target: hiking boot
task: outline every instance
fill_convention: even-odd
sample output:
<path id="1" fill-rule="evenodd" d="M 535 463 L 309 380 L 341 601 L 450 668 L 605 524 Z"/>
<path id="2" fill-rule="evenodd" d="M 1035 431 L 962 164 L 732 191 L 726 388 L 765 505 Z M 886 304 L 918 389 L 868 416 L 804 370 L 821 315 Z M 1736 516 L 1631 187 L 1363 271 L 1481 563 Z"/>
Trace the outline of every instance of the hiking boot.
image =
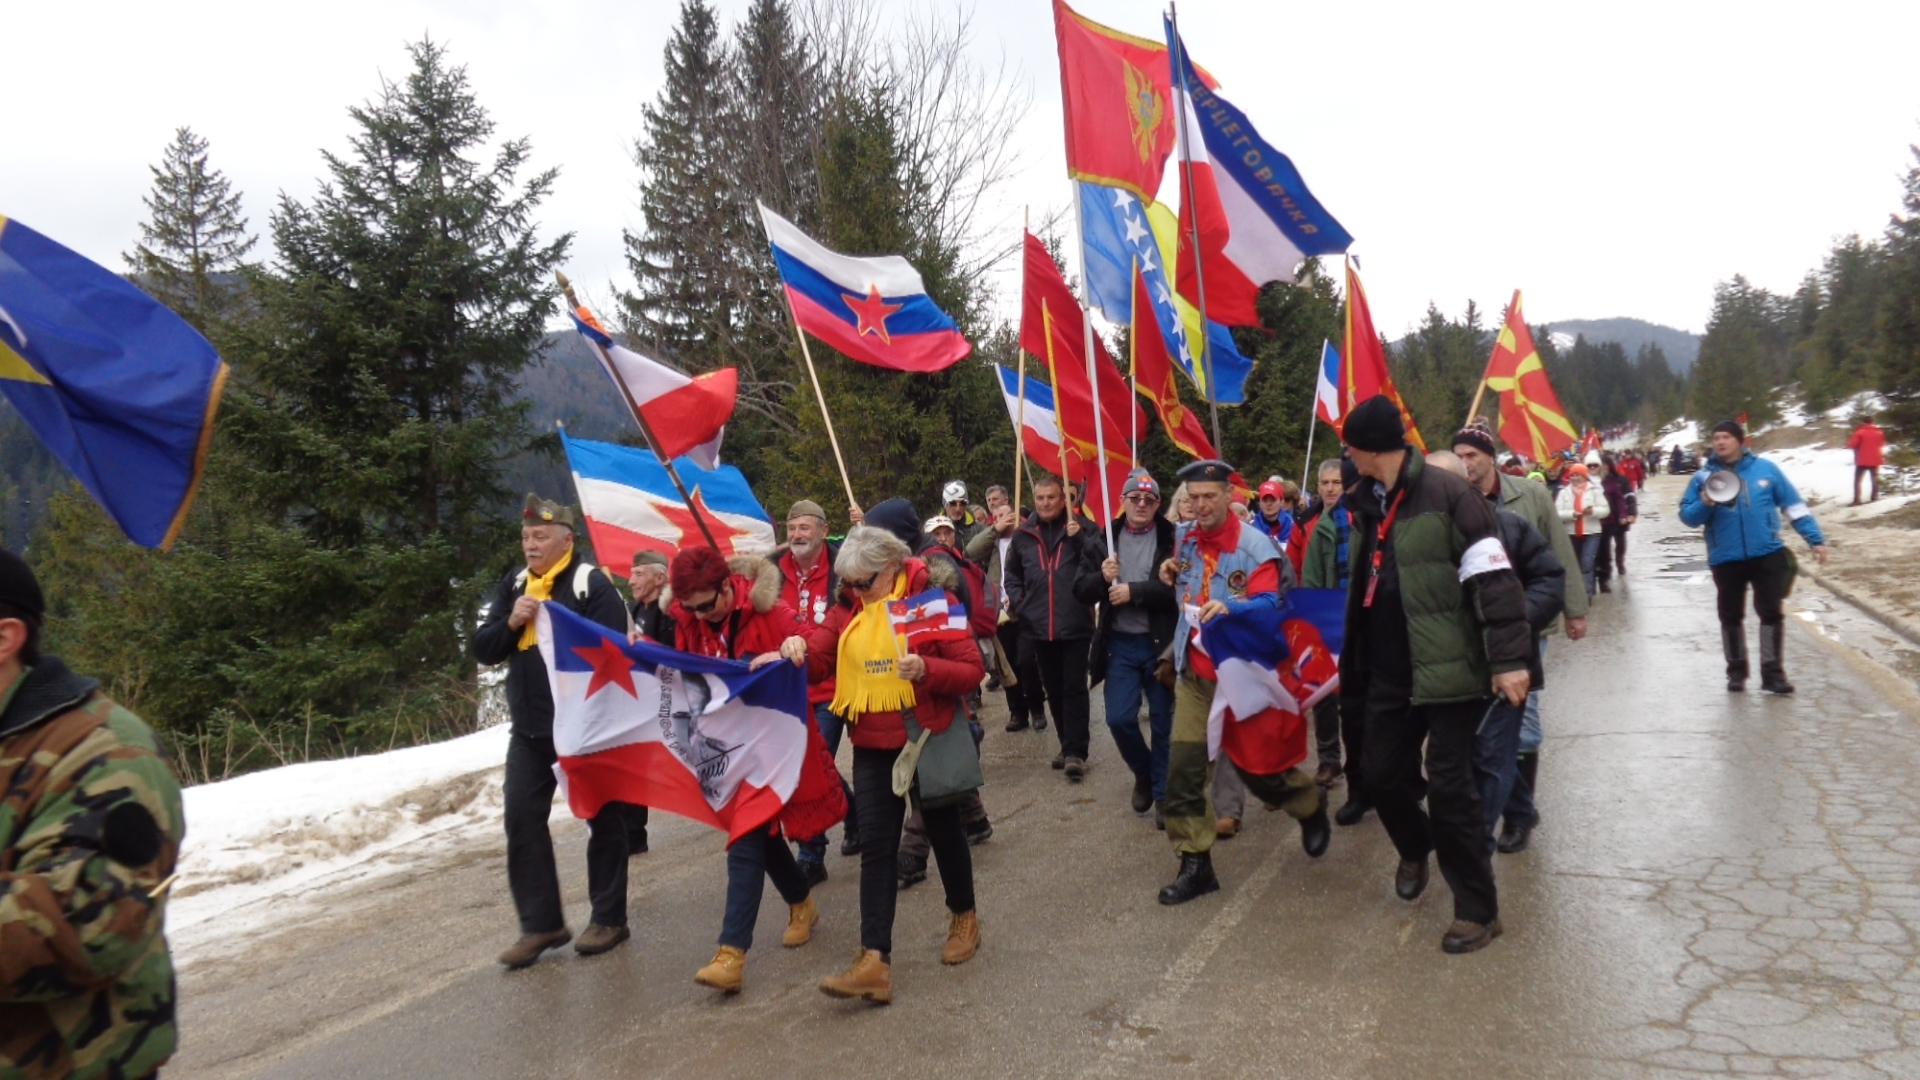
<path id="1" fill-rule="evenodd" d="M 822 979 L 818 985 L 820 990 L 828 996 L 845 999 L 859 999 L 882 1005 L 889 1004 L 892 1000 L 890 966 L 878 950 L 862 949 L 851 967 L 844 973 Z"/>
<path id="2" fill-rule="evenodd" d="M 810 890 L 816 887 L 828 880 L 828 872 L 823 860 L 805 859 L 798 861 L 798 867 Z"/>
<path id="3" fill-rule="evenodd" d="M 608 951 L 630 938 L 630 929 L 625 925 L 614 927 L 597 924 L 590 924 L 574 943 L 575 952 L 583 956 L 594 956 Z"/>
<path id="4" fill-rule="evenodd" d="M 533 964 L 544 951 L 564 946 L 572 937 L 571 932 L 564 927 L 553 932 L 524 934 L 511 946 L 500 954 L 498 962 L 510 970 L 518 970 Z"/>
<path id="5" fill-rule="evenodd" d="M 1350 793 L 1349 798 L 1334 815 L 1335 822 L 1341 826 L 1351 826 L 1359 824 L 1373 808 L 1370 802 L 1355 793 Z"/>
<path id="6" fill-rule="evenodd" d="M 1181 854 L 1179 870 L 1174 881 L 1159 891 L 1158 899 L 1161 904 L 1170 906 L 1180 904 L 1219 889 L 1219 883 L 1211 865 L 1210 856 L 1204 853 Z"/>
<path id="7" fill-rule="evenodd" d="M 1240 819 L 1224 816 L 1217 819 L 1216 824 L 1216 839 L 1231 839 L 1237 835 L 1240 825 Z"/>
<path id="8" fill-rule="evenodd" d="M 1050 767 L 1056 771 L 1065 769 L 1067 761 L 1066 756 L 1062 753 L 1054 756 L 1050 761 Z"/>
<path id="9" fill-rule="evenodd" d="M 1327 809 L 1327 800 L 1323 792 L 1319 806 L 1313 814 L 1300 822 L 1302 848 L 1309 857 L 1318 858 L 1325 854 L 1330 843 L 1331 835 L 1331 826 Z"/>
<path id="10" fill-rule="evenodd" d="M 1011 717 L 1005 727 L 1005 731 L 1011 733 L 1029 730 L 1030 726 L 1028 720 L 1024 717 Z"/>
<path id="11" fill-rule="evenodd" d="M 1394 885 L 1396 894 L 1402 899 L 1410 902 L 1418 898 L 1424 891 L 1428 884 L 1429 876 L 1428 861 L 1424 858 L 1417 861 L 1401 860 L 1396 871 Z"/>
<path id="12" fill-rule="evenodd" d="M 1137 814 L 1143 814 L 1153 807 L 1151 776 L 1147 775 L 1136 776 L 1130 800 L 1131 809 Z"/>
<path id="13" fill-rule="evenodd" d="M 1314 779 L 1316 784 L 1323 788 L 1330 788 L 1339 783 L 1342 777 L 1342 769 L 1339 763 L 1323 763 L 1318 766 Z"/>
<path id="14" fill-rule="evenodd" d="M 1087 766 L 1084 760 L 1077 757 L 1067 757 L 1064 762 L 1064 771 L 1069 782 L 1078 783 L 1084 779 L 1087 771 Z"/>
<path id="15" fill-rule="evenodd" d="M 1483 924 L 1462 920 L 1455 920 L 1443 936 L 1441 946 L 1444 952 L 1457 955 L 1479 950 L 1503 933 L 1501 925 L 1497 918 L 1489 923 Z"/>
<path id="16" fill-rule="evenodd" d="M 990 840 L 993 834 L 993 828 L 990 821 L 984 818 L 976 822 L 968 823 L 962 826 L 969 846 L 978 846 Z"/>
<path id="17" fill-rule="evenodd" d="M 1156 830 L 1164 832 L 1166 828 L 1166 815 L 1163 801 L 1156 801 L 1154 804 L 1154 822 Z"/>
<path id="18" fill-rule="evenodd" d="M 819 915 L 813 898 L 809 896 L 799 904 L 791 905 L 788 923 L 783 935 L 782 943 L 784 947 L 795 948 L 805 945 L 810 941 L 813 929 L 819 921 Z"/>
<path id="19" fill-rule="evenodd" d="M 927 875 L 927 864 L 924 856 L 900 855 L 897 860 L 897 891 L 904 891 L 912 886 L 925 880 Z"/>
<path id="20" fill-rule="evenodd" d="M 974 956 L 980 945 L 979 925 L 975 911 L 951 915 L 949 932 L 941 954 L 942 963 L 950 966 L 964 963 Z"/>
<path id="21" fill-rule="evenodd" d="M 1048 721 L 1043 711 L 1036 711 L 1031 718 L 1031 729 L 1039 733 L 1048 729 Z"/>
<path id="22" fill-rule="evenodd" d="M 698 984 L 730 994 L 737 994 L 742 989 L 746 956 L 743 950 L 729 946 L 720 946 L 711 962 L 697 971 L 693 979 Z"/>

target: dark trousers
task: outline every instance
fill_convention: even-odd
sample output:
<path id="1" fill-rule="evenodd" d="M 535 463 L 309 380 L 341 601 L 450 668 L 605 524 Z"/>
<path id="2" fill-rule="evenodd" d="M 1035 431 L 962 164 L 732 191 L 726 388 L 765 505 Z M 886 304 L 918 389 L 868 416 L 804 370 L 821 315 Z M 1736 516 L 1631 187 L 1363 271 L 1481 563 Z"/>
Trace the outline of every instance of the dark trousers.
<path id="1" fill-rule="evenodd" d="M 1879 496 L 1878 467 L 1864 466 L 1856 466 L 1853 489 L 1853 502 L 1857 504 L 1861 501 L 1860 492 L 1862 478 L 1870 479 L 1870 501 L 1877 501 Z"/>
<path id="2" fill-rule="evenodd" d="M 1513 707 L 1503 699 L 1496 699 L 1485 712 L 1475 738 L 1473 766 L 1485 827 L 1485 843 L 1490 853 L 1494 850 L 1498 826 L 1504 810 L 1508 809 L 1520 783 L 1518 761 L 1521 726 L 1526 706 Z M 1529 791 L 1525 807 L 1529 813 L 1533 810 Z"/>
<path id="3" fill-rule="evenodd" d="M 1364 782 L 1366 755 L 1366 709 L 1361 699 L 1341 696 L 1339 708 L 1340 732 L 1346 754 L 1343 766 L 1343 772 L 1348 788 L 1349 798 L 1365 802 L 1371 799 Z"/>
<path id="4" fill-rule="evenodd" d="M 1062 756 L 1086 760 L 1089 749 L 1090 693 L 1088 685 L 1088 641 L 1085 637 L 1055 641 L 1030 640 L 1047 697 L 1052 703 L 1059 742 Z"/>
<path id="5" fill-rule="evenodd" d="M 897 863 L 901 829 L 906 813 L 906 800 L 892 792 L 892 769 L 900 751 L 854 747 L 853 785 L 859 801 L 859 831 L 862 857 L 860 892 L 861 946 L 890 956 L 898 890 Z M 960 807 L 949 805 L 924 810 L 923 817 L 950 911 L 958 915 L 975 909 L 970 851 L 961 822 Z"/>
<path id="6" fill-rule="evenodd" d="M 1484 843 L 1485 825 L 1473 768 L 1476 731 L 1490 704 L 1486 699 L 1464 703 L 1412 706 L 1407 700 L 1367 702 L 1366 777 L 1373 805 L 1403 861 L 1422 861 L 1433 853 L 1453 894 L 1455 918 L 1485 924 L 1498 917 L 1497 899 L 1489 851 Z M 1422 778 L 1422 742 L 1426 743 L 1424 784 Z M 1420 807 L 1423 793 L 1431 812 Z"/>
<path id="7" fill-rule="evenodd" d="M 836 757 L 846 725 L 844 719 L 832 712 L 829 703 L 823 702 L 813 706 L 814 720 L 831 757 Z M 828 840 L 824 833 L 820 837 L 798 844 L 800 862 L 823 863 Z M 841 784 L 849 802 L 845 828 L 857 834 L 857 807 L 851 787 L 843 776 Z"/>
<path id="8" fill-rule="evenodd" d="M 1737 627 L 1743 622 L 1748 586 L 1752 587 L 1754 609 L 1763 627 L 1778 624 L 1783 620 L 1782 604 L 1792 579 L 1792 562 L 1784 548 L 1763 557 L 1713 566 L 1711 572 L 1716 588 L 1719 621 L 1724 625 Z"/>
<path id="9" fill-rule="evenodd" d="M 899 852 L 901 856 L 924 860 L 929 856 L 931 848 L 923 815 L 918 812 L 907 816 L 903 829 Z M 977 830 L 988 823 L 989 819 L 978 789 L 956 804 L 963 830 Z M 968 724 L 977 751 L 983 740 L 984 730 L 977 721 L 969 719 Z"/>
<path id="10" fill-rule="evenodd" d="M 1626 529 L 1603 530 L 1600 537 L 1600 544 L 1596 559 L 1596 577 L 1599 582 L 1610 582 L 1616 568 L 1621 577 L 1625 575 L 1625 560 L 1628 533 Z"/>
<path id="11" fill-rule="evenodd" d="M 1011 722 L 1019 723 L 1029 722 L 1033 719 L 1044 719 L 1046 695 L 1041 676 L 1032 651 L 1024 646 L 1019 622 L 1015 620 L 999 625 L 997 633 L 1002 649 L 1014 668 L 1015 683 L 1002 682 Z"/>
<path id="12" fill-rule="evenodd" d="M 504 810 L 509 884 L 523 934 L 548 933 L 565 927 L 558 876 L 548 821 L 557 782 L 553 769 L 557 759 L 552 739 L 511 733 L 504 774 Z M 592 924 L 619 928 L 626 925 L 630 816 L 639 808 L 611 802 L 588 823 L 587 869 Z"/>
<path id="13" fill-rule="evenodd" d="M 1114 632 L 1107 636 L 1107 665 L 1104 687 L 1105 719 L 1121 757 L 1136 777 L 1148 779 L 1156 803 L 1164 798 L 1173 709 L 1173 692 L 1156 678 L 1155 669 L 1159 655 L 1149 634 L 1126 634 Z M 1143 697 L 1148 707 L 1150 743 L 1141 735 L 1139 712 Z"/>
<path id="14" fill-rule="evenodd" d="M 1313 707 L 1312 718 L 1318 764 L 1322 766 L 1330 766 L 1339 769 L 1343 763 L 1342 744 L 1342 721 L 1339 696 L 1336 692 L 1327 696 Z"/>
<path id="15" fill-rule="evenodd" d="M 783 899 L 790 905 L 802 903 L 809 894 L 809 886 L 792 853 L 777 831 L 761 830 L 742 837 L 727 849 L 727 888 L 721 933 L 718 943 L 745 951 L 750 949 L 766 880 L 771 879 Z"/>

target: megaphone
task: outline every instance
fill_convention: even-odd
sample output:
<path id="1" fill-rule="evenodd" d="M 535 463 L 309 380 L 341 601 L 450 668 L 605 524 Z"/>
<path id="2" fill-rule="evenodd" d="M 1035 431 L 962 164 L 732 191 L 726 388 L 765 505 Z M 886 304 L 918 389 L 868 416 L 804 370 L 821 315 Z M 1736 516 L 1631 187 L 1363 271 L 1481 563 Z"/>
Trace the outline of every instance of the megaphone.
<path id="1" fill-rule="evenodd" d="M 1717 470 L 1709 475 L 1704 484 L 1704 493 L 1707 500 L 1715 505 L 1730 505 L 1738 499 L 1743 487 L 1743 482 L 1737 474 L 1730 470 Z"/>

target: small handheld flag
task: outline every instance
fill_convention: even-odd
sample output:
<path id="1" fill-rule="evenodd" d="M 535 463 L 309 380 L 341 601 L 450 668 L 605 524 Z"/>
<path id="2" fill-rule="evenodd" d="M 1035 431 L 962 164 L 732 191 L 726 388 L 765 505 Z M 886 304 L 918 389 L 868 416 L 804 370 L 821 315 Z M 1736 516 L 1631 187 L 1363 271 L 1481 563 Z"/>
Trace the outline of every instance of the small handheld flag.
<path id="1" fill-rule="evenodd" d="M 971 637 L 966 610 L 963 604 L 952 601 L 944 590 L 935 588 L 906 599 L 889 602 L 888 613 L 895 630 L 910 645 L 925 642 L 945 640 L 964 640 Z"/>

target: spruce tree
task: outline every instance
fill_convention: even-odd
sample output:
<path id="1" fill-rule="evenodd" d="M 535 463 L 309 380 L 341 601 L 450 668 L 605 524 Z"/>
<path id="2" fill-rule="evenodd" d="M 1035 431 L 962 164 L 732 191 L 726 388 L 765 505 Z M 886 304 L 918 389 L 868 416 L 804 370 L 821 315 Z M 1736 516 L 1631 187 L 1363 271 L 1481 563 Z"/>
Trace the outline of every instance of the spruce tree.
<path id="1" fill-rule="evenodd" d="M 1886 289 L 1877 311 L 1879 350 L 1875 373 L 1879 388 L 1889 399 L 1888 420 L 1902 439 L 1920 438 L 1920 145 L 1911 150 L 1916 162 L 1905 177 L 1902 211 L 1892 216 L 1885 235 Z"/>
<path id="2" fill-rule="evenodd" d="M 208 140 L 181 126 L 165 150 L 160 165 L 150 167 L 153 179 L 152 190 L 143 199 L 150 217 L 141 226 L 142 241 L 124 257 L 143 288 L 205 333 L 233 310 L 239 274 L 258 239 L 247 232 L 240 199 L 225 174 L 209 165 Z"/>
<path id="3" fill-rule="evenodd" d="M 1713 309 L 1694 369 L 1689 408 L 1696 420 L 1709 424 L 1747 413 L 1753 423 L 1777 418 L 1773 389 L 1785 366 L 1786 332 L 1781 320 L 1787 306 L 1777 297 L 1738 275 L 1716 287 Z"/>

